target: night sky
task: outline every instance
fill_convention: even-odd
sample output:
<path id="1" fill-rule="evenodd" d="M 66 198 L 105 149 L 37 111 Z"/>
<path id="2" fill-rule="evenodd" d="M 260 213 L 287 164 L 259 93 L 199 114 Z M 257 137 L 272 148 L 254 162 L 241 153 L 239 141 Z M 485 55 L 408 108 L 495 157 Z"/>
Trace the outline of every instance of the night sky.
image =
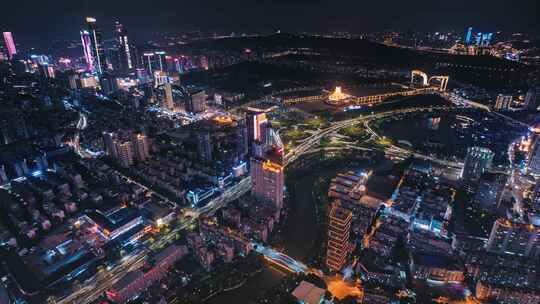
<path id="1" fill-rule="evenodd" d="M 270 31 L 278 29 L 284 31 L 341 31 L 361 32 L 394 28 L 404 30 L 417 29 L 445 30 L 450 29 L 463 30 L 470 25 L 476 27 L 479 31 L 516 30 L 538 30 L 540 26 L 540 0 L 450 0 L 446 1 L 434 0 L 334 0 L 330 1 L 312 0 L 175 0 L 130 0 L 12 0 L 2 2 L 0 12 L 0 29 L 13 31 L 18 42 L 41 44 L 56 38 L 78 38 L 78 31 L 84 27 L 84 16 L 89 15 L 96 16 L 106 37 L 112 34 L 112 22 L 117 19 L 127 26 L 131 36 L 138 40 L 150 37 L 153 31 L 177 31 L 199 29 L 223 32 L 228 31 Z"/>

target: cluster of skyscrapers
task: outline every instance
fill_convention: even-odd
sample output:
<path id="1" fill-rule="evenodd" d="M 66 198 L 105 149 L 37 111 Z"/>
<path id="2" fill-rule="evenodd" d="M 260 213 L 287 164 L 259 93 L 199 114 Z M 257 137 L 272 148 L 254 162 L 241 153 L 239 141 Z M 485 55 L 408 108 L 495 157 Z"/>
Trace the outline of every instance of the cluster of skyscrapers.
<path id="1" fill-rule="evenodd" d="M 465 38 L 465 44 L 468 45 L 485 46 L 489 46 L 491 43 L 493 37 L 493 33 L 489 32 L 489 33 L 476 32 L 476 34 L 473 30 L 473 27 L 469 27 Z"/>
<path id="2" fill-rule="evenodd" d="M 87 71 L 101 75 L 109 71 L 109 66 L 105 51 L 102 33 L 94 17 L 87 17 L 86 19 L 87 29 L 80 31 Z M 116 21 L 115 26 L 116 37 L 115 38 L 115 49 L 118 58 L 116 66 L 120 71 L 127 72 L 133 68 L 132 47 L 129 43 L 127 32 L 123 25 Z"/>
<path id="3" fill-rule="evenodd" d="M 130 138 L 122 140 L 117 133 L 104 132 L 103 137 L 104 143 L 107 155 L 114 159 L 123 167 L 128 167 L 132 165 L 135 160 L 140 161 L 146 160 L 150 154 L 150 149 L 148 139 L 146 135 L 140 133 L 132 134 Z"/>

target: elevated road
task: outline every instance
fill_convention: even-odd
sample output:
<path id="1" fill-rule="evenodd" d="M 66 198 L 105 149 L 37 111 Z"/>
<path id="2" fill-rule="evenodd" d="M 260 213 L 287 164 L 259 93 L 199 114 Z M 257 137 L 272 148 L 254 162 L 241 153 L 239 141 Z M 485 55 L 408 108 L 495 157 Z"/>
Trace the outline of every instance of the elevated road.
<path id="1" fill-rule="evenodd" d="M 297 146 L 290 150 L 285 156 L 285 166 L 296 160 L 301 155 L 312 149 L 319 144 L 321 139 L 343 128 L 367 121 L 389 117 L 396 115 L 420 112 L 429 112 L 439 110 L 450 110 L 454 107 L 442 106 L 434 106 L 432 107 L 417 107 L 413 108 L 396 110 L 361 116 L 351 119 L 332 123 L 331 126 L 317 133 L 312 135 L 304 140 Z"/>

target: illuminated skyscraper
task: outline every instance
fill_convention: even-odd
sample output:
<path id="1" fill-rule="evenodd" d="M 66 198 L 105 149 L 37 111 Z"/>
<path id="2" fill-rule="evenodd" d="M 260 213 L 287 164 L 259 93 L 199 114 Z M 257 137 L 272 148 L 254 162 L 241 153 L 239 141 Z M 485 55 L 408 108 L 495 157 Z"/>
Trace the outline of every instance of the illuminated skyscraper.
<path id="1" fill-rule="evenodd" d="M 119 58 L 121 69 L 125 72 L 132 70 L 133 66 L 130 48 L 129 39 L 128 41 L 127 31 L 123 25 L 116 21 L 115 23 L 116 37 L 118 45 L 119 53 Z"/>
<path id="2" fill-rule="evenodd" d="M 465 42 L 467 45 L 471 43 L 471 41 L 473 33 L 473 28 L 471 27 L 469 27 L 466 35 Z"/>
<path id="3" fill-rule="evenodd" d="M 171 80 L 167 73 L 162 71 L 155 71 L 154 74 L 154 84 L 156 88 L 160 86 L 170 82 Z"/>
<path id="4" fill-rule="evenodd" d="M 172 111 L 173 109 L 174 111 L 174 104 L 172 91 L 172 87 L 170 83 L 168 82 L 164 84 L 164 95 L 163 100 L 162 107 Z"/>
<path id="5" fill-rule="evenodd" d="M 237 135 L 236 133 L 237 143 L 238 159 L 241 160 L 245 160 L 247 155 L 248 155 L 248 133 L 246 121 L 246 120 L 242 118 L 238 120 Z"/>
<path id="6" fill-rule="evenodd" d="M 111 132 L 104 132 L 103 135 L 103 139 L 104 143 L 105 151 L 107 155 L 113 158 L 117 158 L 118 153 L 116 149 L 116 134 Z"/>
<path id="7" fill-rule="evenodd" d="M 491 168 L 492 161 L 494 156 L 494 154 L 490 149 L 481 147 L 469 147 L 467 151 L 467 155 L 465 159 L 463 170 L 461 174 L 461 177 L 466 180 L 478 180 L 482 174 Z"/>
<path id="8" fill-rule="evenodd" d="M 534 134 L 533 142 L 528 154 L 527 171 L 532 174 L 535 175 L 540 175 L 540 137 L 538 134 Z"/>
<path id="9" fill-rule="evenodd" d="M 250 117 L 249 125 L 250 129 L 248 132 L 250 132 L 250 135 L 253 141 L 264 142 L 266 141 L 266 126 L 268 122 L 266 115 L 266 113 L 262 112 L 264 113 L 253 113 Z"/>
<path id="10" fill-rule="evenodd" d="M 143 57 L 146 57 L 146 62 L 147 68 L 149 75 L 153 75 L 153 73 L 152 60 L 155 54 L 151 52 L 148 52 L 143 54 Z"/>
<path id="11" fill-rule="evenodd" d="M 202 90 L 195 92 L 190 94 L 190 95 L 187 99 L 186 97 L 185 109 L 187 112 L 194 113 L 200 113 L 205 111 L 206 107 L 206 100 L 207 96 L 204 90 Z"/>
<path id="12" fill-rule="evenodd" d="M 91 40 L 91 52 L 93 60 L 93 65 L 95 70 L 99 75 L 107 71 L 107 66 L 104 49 L 103 45 L 101 32 L 97 25 L 96 19 L 92 17 L 87 17 L 86 21 Z"/>
<path id="13" fill-rule="evenodd" d="M 3 32 L 3 36 L 7 51 L 8 51 L 8 55 L 9 59 L 12 59 L 15 54 L 17 54 L 17 52 L 14 40 L 11 32 Z"/>
<path id="14" fill-rule="evenodd" d="M 140 134 L 133 134 L 131 141 L 132 141 L 133 146 L 133 150 L 135 157 L 138 161 L 144 161 L 148 158 L 150 154 L 149 149 L 149 145 L 147 136 L 139 133 Z"/>
<path id="15" fill-rule="evenodd" d="M 116 149 L 118 154 L 117 159 L 118 162 L 121 166 L 126 168 L 132 165 L 133 165 L 134 156 L 133 153 L 133 146 L 131 142 L 129 141 L 119 143 L 118 141 L 116 144 Z"/>
<path id="16" fill-rule="evenodd" d="M 94 59 L 92 53 L 92 42 L 91 36 L 89 32 L 85 30 L 80 31 L 81 36 L 81 40 L 86 64 L 87 70 L 93 72 L 94 70 Z"/>
<path id="17" fill-rule="evenodd" d="M 530 197 L 531 202 L 530 205 L 530 213 L 535 215 L 535 217 L 540 217 L 540 181 L 538 181 L 534 187 Z"/>
<path id="18" fill-rule="evenodd" d="M 157 51 L 154 53 L 158 58 L 159 70 L 162 71 L 163 71 L 163 63 L 165 52 L 163 51 Z"/>
<path id="19" fill-rule="evenodd" d="M 501 111 L 505 111 L 509 109 L 512 102 L 512 95 L 508 95 L 498 94 L 495 104 L 494 109 L 497 110 Z"/>
<path id="20" fill-rule="evenodd" d="M 352 218 L 352 213 L 349 209 L 343 208 L 338 202 L 333 202 L 329 215 L 328 230 L 327 253 L 326 263 L 329 269 L 334 272 L 340 271 L 345 264 L 349 252 L 350 244 L 349 242 Z"/>
<path id="21" fill-rule="evenodd" d="M 480 32 L 474 33 L 472 27 L 469 27 L 465 38 L 465 44 L 468 45 L 485 46 L 489 46 L 491 42 L 493 37 L 493 33 L 484 33 Z"/>
<path id="22" fill-rule="evenodd" d="M 260 140 L 255 141 L 254 144 L 256 151 L 251 159 L 250 166 L 250 171 L 252 187 L 252 195 L 258 199 L 272 203 L 277 209 L 281 209 L 283 205 L 284 171 L 283 157 L 284 153 L 283 145 L 278 134 L 272 130 L 268 123 L 263 123 L 265 124 L 258 126 L 264 130 L 259 132 L 266 134 L 264 141 Z"/>
<path id="23" fill-rule="evenodd" d="M 251 107 L 247 109 L 246 118 L 247 123 L 248 143 L 248 149 L 250 155 L 256 155 L 261 156 L 262 151 L 257 151 L 260 144 L 266 143 L 267 139 L 267 128 L 269 124 L 267 117 L 267 113 L 272 109 L 265 109 L 253 108 Z"/>
<path id="24" fill-rule="evenodd" d="M 40 73 L 43 78 L 44 79 L 55 78 L 55 70 L 53 65 L 45 64 L 38 64 Z"/>
<path id="25" fill-rule="evenodd" d="M 250 172 L 252 188 L 251 190 L 253 196 L 259 199 L 273 204 L 278 210 L 282 208 L 283 204 L 284 171 L 282 164 L 270 158 L 252 157 L 250 164 Z"/>

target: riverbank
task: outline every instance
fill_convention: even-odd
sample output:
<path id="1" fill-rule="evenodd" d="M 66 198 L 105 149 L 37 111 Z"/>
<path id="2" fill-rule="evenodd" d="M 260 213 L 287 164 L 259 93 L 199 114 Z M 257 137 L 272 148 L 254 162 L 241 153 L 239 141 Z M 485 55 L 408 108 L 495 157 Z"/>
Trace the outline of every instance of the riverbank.
<path id="1" fill-rule="evenodd" d="M 248 282 L 248 280 L 259 274 L 263 271 L 263 268 L 260 269 L 248 275 L 248 277 L 244 278 L 239 282 L 231 286 L 227 287 L 221 287 L 221 289 L 214 292 L 203 299 L 202 298 L 202 302 L 206 302 L 212 298 L 221 294 L 224 293 L 233 291 L 242 287 Z"/>
<path id="2" fill-rule="evenodd" d="M 288 215 L 286 219 L 277 245 L 285 251 L 291 257 L 308 264 L 316 266 L 324 261 L 326 233 L 326 208 L 328 204 L 327 193 L 330 181 L 337 173 L 350 170 L 359 169 L 372 165 L 371 160 L 350 158 L 326 159 L 314 161 L 312 165 L 288 171 L 286 178 L 286 185 L 288 193 Z M 251 278 L 241 287 L 229 292 L 223 292 L 205 302 L 209 304 L 232 303 L 253 303 L 280 284 L 290 274 L 272 267 L 265 267 L 261 273 Z"/>

